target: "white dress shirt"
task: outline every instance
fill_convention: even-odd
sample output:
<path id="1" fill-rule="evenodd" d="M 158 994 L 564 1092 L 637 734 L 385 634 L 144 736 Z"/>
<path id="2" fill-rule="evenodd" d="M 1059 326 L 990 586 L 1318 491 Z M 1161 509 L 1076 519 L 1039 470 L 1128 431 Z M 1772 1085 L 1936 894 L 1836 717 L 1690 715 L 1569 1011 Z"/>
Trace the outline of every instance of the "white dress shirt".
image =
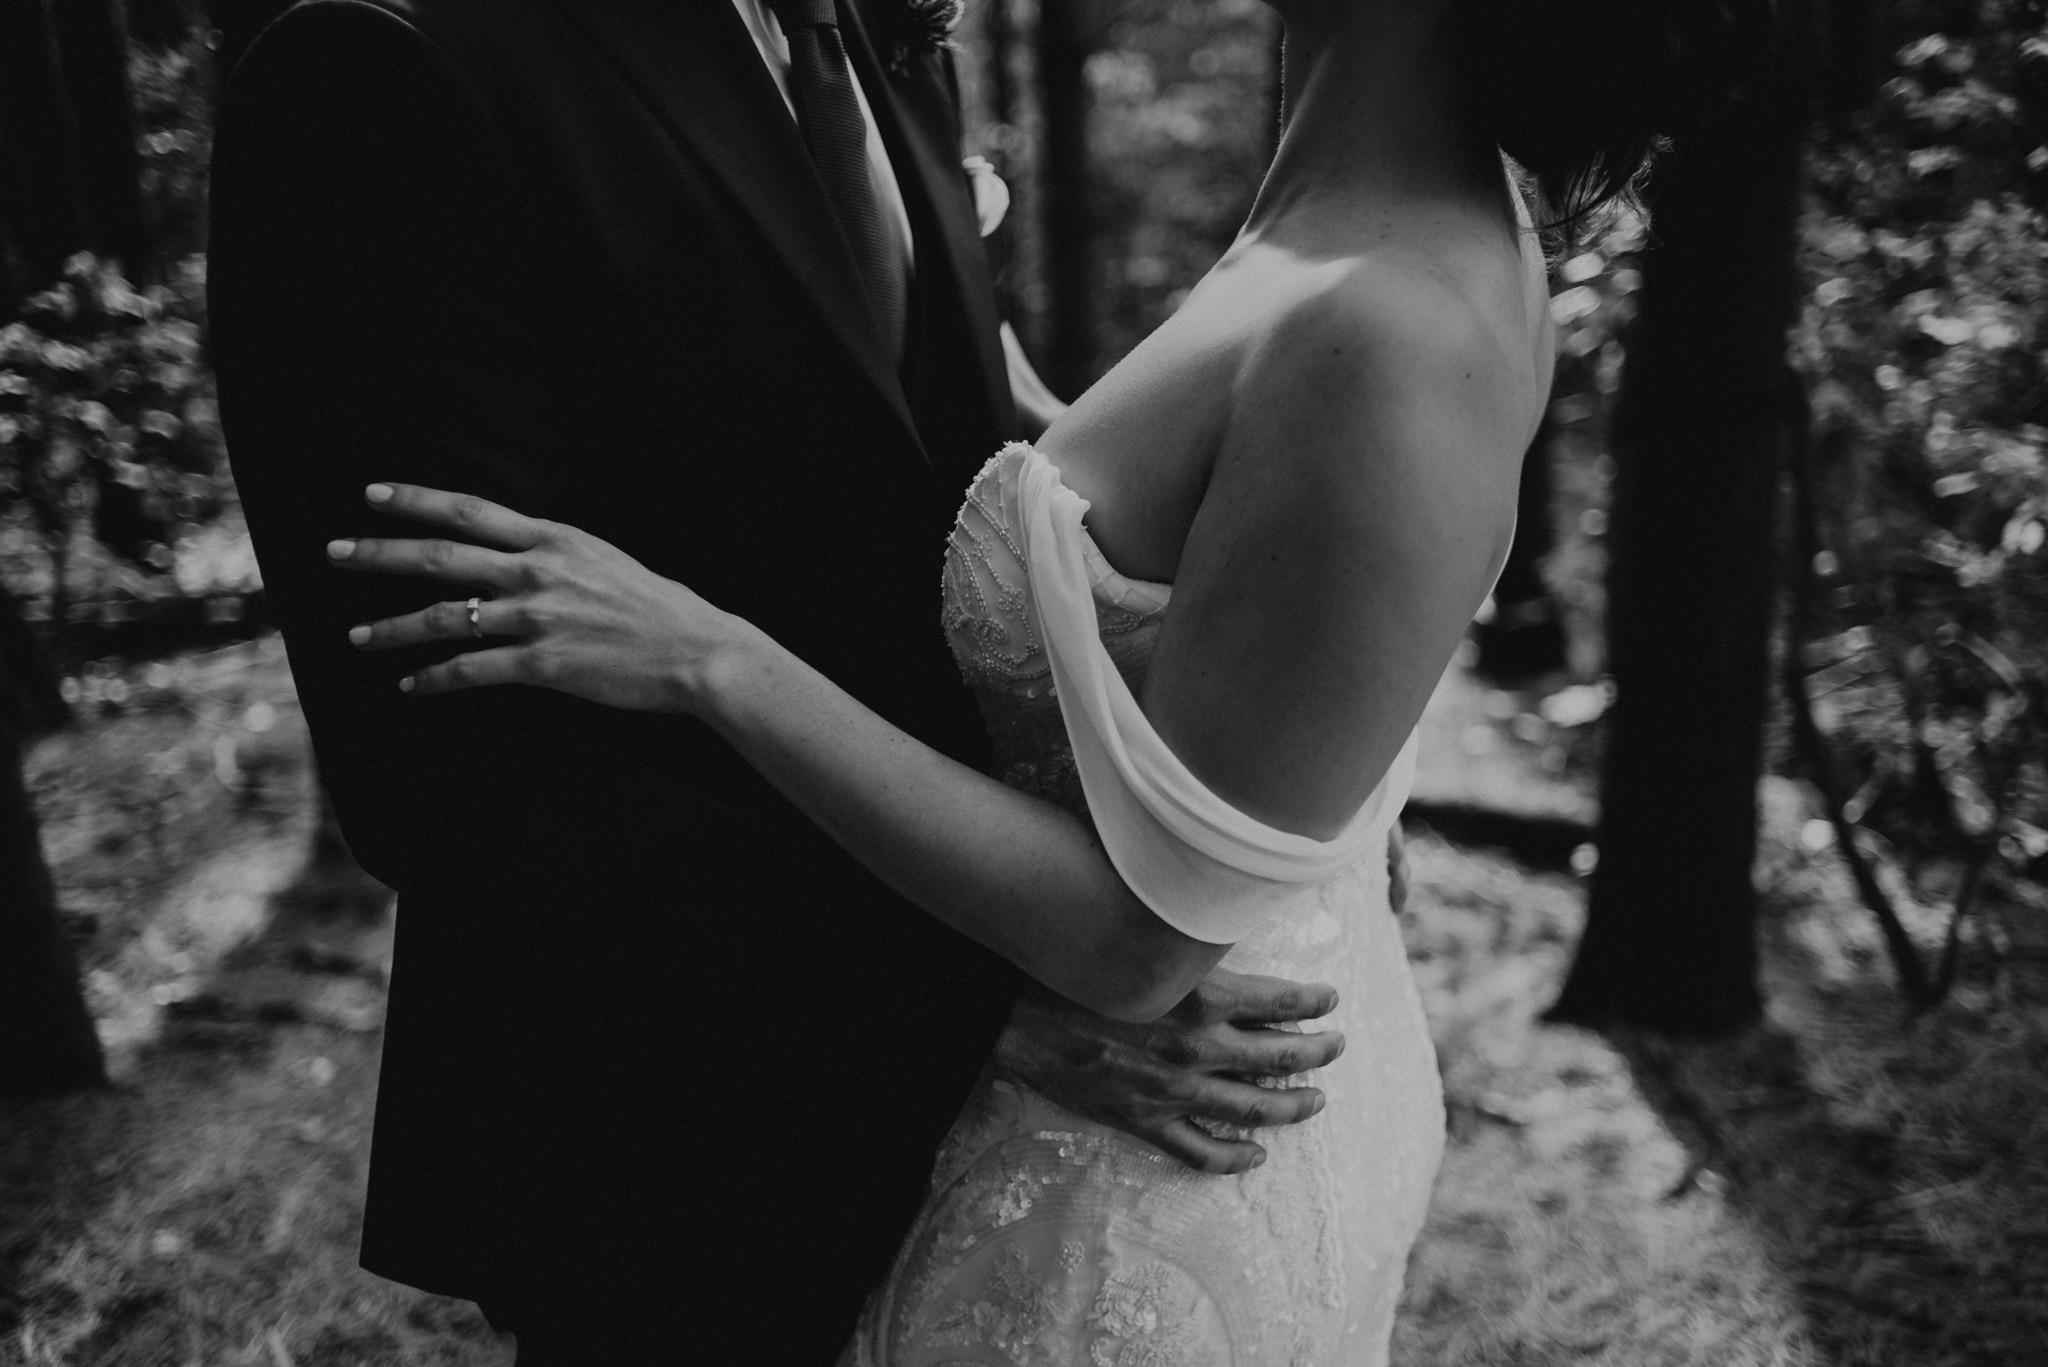
<path id="1" fill-rule="evenodd" d="M 871 180 L 878 207 L 886 222 L 893 225 L 904 247 L 906 268 L 914 263 L 914 240 L 904 200 L 866 94 L 856 74 L 855 89 L 866 130 L 866 146 Z M 750 32 L 794 119 L 796 113 L 790 86 L 790 58 L 788 42 L 775 15 L 764 0 L 732 0 L 742 20 Z"/>

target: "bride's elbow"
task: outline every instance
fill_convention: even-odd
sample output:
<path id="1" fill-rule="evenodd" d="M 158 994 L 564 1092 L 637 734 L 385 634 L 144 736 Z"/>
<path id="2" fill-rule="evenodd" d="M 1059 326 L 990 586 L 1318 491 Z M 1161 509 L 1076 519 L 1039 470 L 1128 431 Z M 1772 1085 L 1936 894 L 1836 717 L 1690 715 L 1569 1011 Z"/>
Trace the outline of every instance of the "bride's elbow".
<path id="1" fill-rule="evenodd" d="M 1087 992 L 1079 1004 L 1100 1015 L 1123 1023 L 1142 1024 L 1156 1020 L 1168 1013 L 1180 998 L 1137 985 L 1111 985 Z"/>
<path id="2" fill-rule="evenodd" d="M 1146 912 L 1150 925 L 1145 927 L 1132 951 L 1114 956 L 1088 990 L 1092 1000 L 1080 1003 L 1109 1018 L 1128 1023 L 1150 1023 L 1168 1014 L 1208 975 L 1230 946 L 1191 939 Z"/>
<path id="3" fill-rule="evenodd" d="M 1108 1019 L 1131 1024 L 1147 1024 L 1164 1016 L 1187 994 L 1155 991 L 1140 988 L 1104 987 L 1073 994 L 1077 1004 Z"/>

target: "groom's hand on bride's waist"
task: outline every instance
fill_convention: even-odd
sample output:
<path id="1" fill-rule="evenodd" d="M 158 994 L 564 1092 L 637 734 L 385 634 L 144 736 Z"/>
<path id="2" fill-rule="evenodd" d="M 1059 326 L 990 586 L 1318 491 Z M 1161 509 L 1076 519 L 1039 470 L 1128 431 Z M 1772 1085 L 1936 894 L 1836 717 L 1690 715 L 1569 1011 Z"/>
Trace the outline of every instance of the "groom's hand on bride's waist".
<path id="1" fill-rule="evenodd" d="M 1326 1015 L 1336 1006 L 1334 988 L 1214 969 L 1173 1011 L 1155 1021 L 1135 1025 L 1107 1019 L 1035 986 L 1021 996 L 995 1051 L 997 1068 L 1080 1115 L 1126 1132 L 1205 1172 L 1241 1172 L 1264 1160 L 1264 1150 L 1255 1142 L 1216 1137 L 1197 1123 L 1256 1129 L 1305 1122 L 1321 1111 L 1324 1096 L 1312 1086 L 1260 1086 L 1255 1079 L 1282 1079 L 1326 1065 L 1341 1053 L 1344 1039 L 1336 1032 L 1305 1033 L 1288 1027 Z"/>

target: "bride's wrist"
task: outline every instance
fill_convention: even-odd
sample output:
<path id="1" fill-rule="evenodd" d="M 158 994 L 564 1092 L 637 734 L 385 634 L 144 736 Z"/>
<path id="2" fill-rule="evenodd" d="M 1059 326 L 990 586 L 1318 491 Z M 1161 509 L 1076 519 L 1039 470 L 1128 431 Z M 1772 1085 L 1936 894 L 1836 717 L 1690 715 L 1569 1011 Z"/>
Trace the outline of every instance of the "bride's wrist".
<path id="1" fill-rule="evenodd" d="M 757 690 L 777 646 L 764 632 L 738 616 L 721 612 L 698 645 L 678 665 L 672 683 L 677 709 L 714 725 L 732 721 L 744 700 Z"/>

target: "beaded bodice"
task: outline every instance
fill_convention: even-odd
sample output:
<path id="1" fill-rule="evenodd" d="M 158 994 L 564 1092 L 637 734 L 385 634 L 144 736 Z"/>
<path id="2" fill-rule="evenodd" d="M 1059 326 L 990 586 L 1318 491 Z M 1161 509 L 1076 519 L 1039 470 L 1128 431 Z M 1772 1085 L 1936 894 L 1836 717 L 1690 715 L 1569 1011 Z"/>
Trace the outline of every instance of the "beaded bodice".
<path id="1" fill-rule="evenodd" d="M 1406 1250 L 1420 1225 L 1442 1141 L 1443 1116 L 1430 1040 L 1388 902 L 1384 825 L 1367 822 L 1363 842 L 1269 915 L 1246 918 L 1222 965 L 1232 971 L 1333 983 L 1342 1001 L 1324 1026 L 1344 1031 L 1352 1047 L 1311 1077 L 1329 1103 L 1313 1122 L 1258 1134 L 1270 1157 L 1263 1167 L 1231 1177 L 1208 1177 L 990 1067 L 968 1100 L 936 1159 L 927 1200 L 840 1363 L 851 1367 L 1383 1367 Z M 1167 611 L 1171 588 L 1119 575 L 1072 517 L 1077 501 L 1033 448 L 1018 444 L 990 459 L 971 486 L 946 550 L 943 623 L 962 673 L 982 705 L 1001 778 L 1011 785 L 1085 813 L 1082 772 L 1096 797 L 1092 816 L 1111 858 L 1135 819 L 1082 740 L 1079 764 L 1068 725 L 1109 723 L 1141 782 L 1166 771 L 1138 717 L 1103 687 L 1117 677 L 1137 696 Z M 1094 634 L 1113 669 L 1076 670 L 1092 610 Z M 1406 773 L 1393 774 L 1379 822 L 1390 821 L 1405 791 Z M 1203 879 L 1231 874 L 1197 860 L 1201 875 L 1174 895 L 1199 902 Z M 1182 824 L 1197 836 L 1231 821 L 1210 811 L 1210 824 Z M 1177 787 L 1179 811 L 1199 811 L 1197 798 Z"/>
<path id="2" fill-rule="evenodd" d="M 1084 812 L 1086 808 L 1044 647 L 1033 620 L 1018 528 L 1019 473 L 1028 447 L 1014 443 L 990 459 L 972 482 L 949 539 L 944 568 L 942 622 L 963 677 L 973 691 L 989 729 L 996 772 L 1006 784 Z M 1099 633 L 1110 658 L 1135 695 L 1139 692 L 1171 592 L 1171 586 L 1128 578 L 1112 568 L 1090 541 L 1085 547 Z"/>

